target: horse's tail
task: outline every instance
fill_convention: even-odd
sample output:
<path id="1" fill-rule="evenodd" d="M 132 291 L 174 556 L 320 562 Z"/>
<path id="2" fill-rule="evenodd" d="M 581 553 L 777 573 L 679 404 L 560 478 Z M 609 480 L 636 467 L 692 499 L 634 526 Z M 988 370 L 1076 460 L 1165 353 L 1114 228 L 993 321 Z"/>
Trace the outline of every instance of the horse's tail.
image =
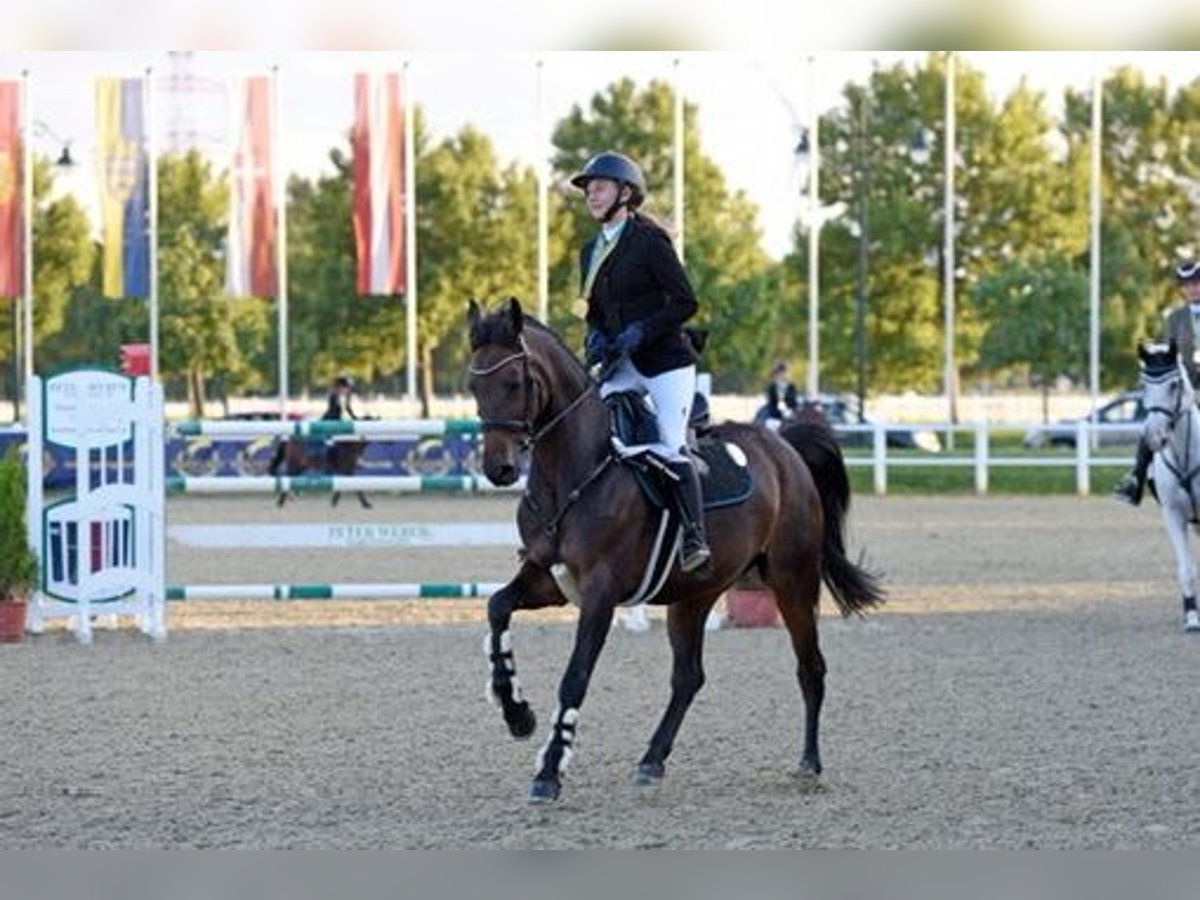
<path id="1" fill-rule="evenodd" d="M 850 483 L 842 454 L 833 431 L 823 423 L 795 422 L 784 426 L 779 433 L 803 458 L 814 479 L 821 499 L 824 515 L 821 575 L 842 614 L 860 613 L 884 601 L 884 592 L 879 582 L 879 575 L 852 561 L 846 555 L 843 533 L 845 519 L 850 503 Z"/>

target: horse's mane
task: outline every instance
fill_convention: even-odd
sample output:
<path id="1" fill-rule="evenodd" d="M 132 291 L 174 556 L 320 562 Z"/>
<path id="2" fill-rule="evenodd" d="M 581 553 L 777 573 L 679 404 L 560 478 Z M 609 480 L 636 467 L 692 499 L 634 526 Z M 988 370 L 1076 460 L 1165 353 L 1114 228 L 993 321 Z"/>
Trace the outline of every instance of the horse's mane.
<path id="1" fill-rule="evenodd" d="M 488 313 L 476 320 L 471 329 L 470 340 L 472 350 L 491 344 L 520 349 L 520 332 L 531 330 L 549 337 L 552 341 L 574 365 L 579 372 L 586 375 L 586 368 L 576 355 L 555 330 L 531 315 L 521 312 L 521 329 L 514 329 L 511 305 L 507 304 L 501 308 Z"/>

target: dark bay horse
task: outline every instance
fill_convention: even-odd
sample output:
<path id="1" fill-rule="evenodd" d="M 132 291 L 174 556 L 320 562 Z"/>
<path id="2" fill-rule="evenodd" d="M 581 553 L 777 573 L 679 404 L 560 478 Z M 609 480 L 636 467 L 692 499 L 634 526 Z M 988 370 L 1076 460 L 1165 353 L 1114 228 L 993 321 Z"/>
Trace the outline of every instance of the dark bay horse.
<path id="1" fill-rule="evenodd" d="M 515 577 L 490 599 L 487 643 L 492 693 L 514 738 L 528 738 L 536 728 L 536 716 L 521 695 L 509 632 L 512 612 L 576 602 L 580 610 L 573 652 L 559 687 L 558 704 L 530 791 L 531 802 L 551 802 L 560 795 L 562 774 L 572 754 L 580 710 L 593 669 L 607 638 L 615 607 L 637 593 L 659 523 L 627 467 L 615 460 L 610 438 L 609 415 L 592 378 L 572 352 L 546 326 L 524 316 L 517 300 L 511 298 L 499 311 L 484 315 L 475 301 L 470 302 L 470 382 L 484 431 L 483 468 L 491 482 L 505 486 L 517 480 L 522 452 L 531 452 L 528 486 L 517 511 L 523 545 L 521 566 Z M 848 560 L 841 531 L 849 502 L 849 484 L 838 444 L 823 425 L 797 424 L 777 435 L 755 426 L 727 424 L 712 429 L 717 437 L 740 447 L 754 476 L 755 492 L 743 504 L 710 510 L 706 518 L 713 554 L 708 566 L 682 575 L 676 563 L 655 602 L 668 604 L 667 627 L 673 658 L 670 701 L 634 774 L 637 784 L 658 783 L 687 709 L 703 683 L 702 648 L 707 614 L 722 592 L 743 575 L 755 569 L 773 593 L 791 638 L 806 715 L 799 775 L 814 782 L 821 769 L 817 727 L 824 693 L 825 664 L 818 646 L 817 606 L 823 580 L 843 614 L 866 611 L 884 598 L 875 576 Z"/>
<path id="2" fill-rule="evenodd" d="M 278 441 L 271 461 L 268 466 L 268 473 L 272 476 L 296 476 L 309 471 L 338 476 L 354 475 L 368 442 L 362 439 L 333 441 L 328 447 L 322 439 L 304 438 L 292 436 Z M 358 490 L 357 495 L 362 508 L 373 508 L 364 492 Z M 275 505 L 282 506 L 287 502 L 289 491 L 278 491 Z M 331 505 L 336 506 L 340 499 L 340 492 L 332 492 Z"/>

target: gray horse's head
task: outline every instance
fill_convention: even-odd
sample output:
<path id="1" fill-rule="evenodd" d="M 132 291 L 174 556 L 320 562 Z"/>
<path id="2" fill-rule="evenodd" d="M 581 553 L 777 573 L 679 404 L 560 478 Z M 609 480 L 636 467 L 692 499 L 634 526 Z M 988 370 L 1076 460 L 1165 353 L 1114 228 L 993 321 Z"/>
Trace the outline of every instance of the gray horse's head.
<path id="1" fill-rule="evenodd" d="M 1182 413 L 1194 403 L 1194 394 L 1179 357 L 1178 349 L 1174 341 L 1166 343 L 1147 343 L 1140 346 L 1138 352 L 1141 384 L 1143 391 L 1142 402 L 1147 414 L 1143 429 L 1143 435 L 1150 449 L 1157 452 L 1168 442 Z"/>

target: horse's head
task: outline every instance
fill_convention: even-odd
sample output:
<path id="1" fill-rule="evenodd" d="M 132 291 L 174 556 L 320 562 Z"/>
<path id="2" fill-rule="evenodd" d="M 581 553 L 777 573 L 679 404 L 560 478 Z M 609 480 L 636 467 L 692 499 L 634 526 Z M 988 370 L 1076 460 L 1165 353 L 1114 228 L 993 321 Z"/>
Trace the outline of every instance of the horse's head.
<path id="1" fill-rule="evenodd" d="M 1143 433 L 1147 444 L 1152 451 L 1159 451 L 1169 439 L 1180 414 L 1194 401 L 1193 391 L 1180 362 L 1177 346 L 1173 340 L 1168 343 L 1149 343 L 1140 345 L 1138 351 L 1141 383 L 1143 391 L 1142 404 L 1146 411 Z"/>
<path id="2" fill-rule="evenodd" d="M 484 436 L 483 466 L 485 475 L 495 484 L 503 486 L 513 484 L 518 479 L 520 454 L 527 446 L 533 434 L 533 424 L 540 412 L 542 401 L 531 363 L 530 350 L 523 331 L 524 317 L 517 298 L 510 298 L 499 310 L 485 315 L 473 298 L 468 304 L 471 356 L 469 367 L 469 386 L 476 400 Z"/>

